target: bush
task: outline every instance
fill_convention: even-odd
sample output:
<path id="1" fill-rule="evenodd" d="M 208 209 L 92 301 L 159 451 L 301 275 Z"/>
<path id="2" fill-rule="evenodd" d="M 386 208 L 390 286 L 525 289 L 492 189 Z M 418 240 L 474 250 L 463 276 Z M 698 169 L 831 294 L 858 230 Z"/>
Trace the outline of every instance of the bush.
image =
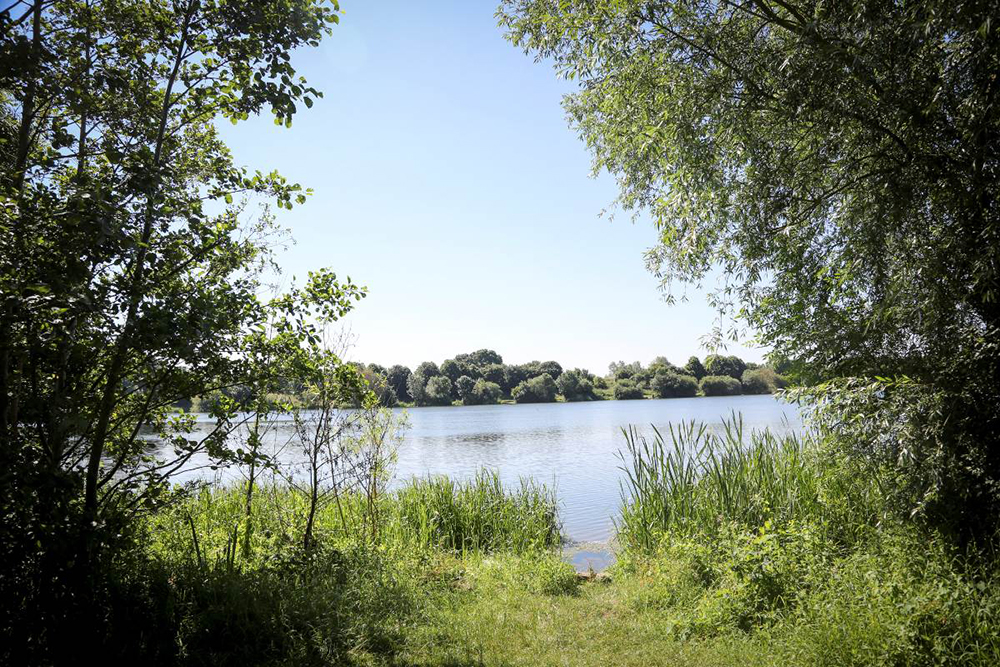
<path id="1" fill-rule="evenodd" d="M 709 375 L 703 378 L 700 383 L 700 388 L 705 396 L 725 396 L 738 395 L 742 393 L 742 386 L 740 381 L 728 376 Z"/>
<path id="2" fill-rule="evenodd" d="M 522 382 L 515 387 L 511 394 L 516 403 L 534 403 L 555 402 L 558 389 L 552 377 L 546 373 L 529 380 Z"/>
<path id="3" fill-rule="evenodd" d="M 786 379 L 776 373 L 773 369 L 764 367 L 764 368 L 751 369 L 744 372 L 742 377 L 743 393 L 748 394 L 773 394 L 779 389 L 786 387 L 788 383 Z"/>
<path id="4" fill-rule="evenodd" d="M 697 395 L 698 389 L 698 383 L 695 377 L 688 375 L 683 375 L 670 371 L 655 374 L 651 383 L 651 387 L 658 397 L 666 398 L 692 397 Z"/>
<path id="5" fill-rule="evenodd" d="M 645 397 L 641 388 L 637 386 L 635 382 L 630 379 L 619 379 L 615 381 L 613 391 L 613 398 L 616 400 L 628 400 L 641 399 Z"/>

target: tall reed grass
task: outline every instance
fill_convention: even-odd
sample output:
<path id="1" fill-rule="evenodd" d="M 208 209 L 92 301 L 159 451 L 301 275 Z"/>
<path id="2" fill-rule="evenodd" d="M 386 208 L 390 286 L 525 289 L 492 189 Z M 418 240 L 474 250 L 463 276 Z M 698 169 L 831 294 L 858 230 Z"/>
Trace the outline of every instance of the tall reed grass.
<path id="1" fill-rule="evenodd" d="M 323 507 L 314 520 L 317 540 L 329 543 L 353 542 L 375 539 L 383 547 L 406 550 L 441 549 L 457 552 L 506 552 L 519 554 L 555 548 L 562 544 L 554 491 L 525 478 L 515 488 L 505 488 L 496 471 L 480 470 L 472 480 L 456 481 L 442 476 L 411 480 L 400 488 L 379 498 L 377 515 L 380 526 L 374 533 L 370 530 L 371 512 L 365 498 L 357 492 L 344 493 Z M 152 550 L 165 561 L 198 563 L 231 568 L 252 569 L 296 557 L 307 516 L 307 497 L 285 484 L 261 484 L 255 496 L 252 522 L 246 519 L 245 492 L 241 485 L 208 487 L 151 518 Z"/>
<path id="2" fill-rule="evenodd" d="M 741 417 L 724 420 L 721 430 L 712 430 L 702 423 L 688 422 L 670 426 L 666 434 L 654 427 L 650 438 L 634 427 L 623 429 L 627 448 L 620 454 L 624 476 L 621 485 L 622 508 L 618 528 L 620 542 L 627 551 L 651 553 L 667 533 L 684 536 L 696 534 L 715 534 L 723 524 L 736 523 L 755 528 L 768 521 L 781 522 L 796 517 L 820 514 L 823 510 L 820 498 L 821 472 L 813 449 L 807 446 L 808 441 L 793 433 L 778 436 L 769 431 L 745 433 Z"/>
<path id="3" fill-rule="evenodd" d="M 480 551 L 490 552 L 501 551 L 520 553 L 557 547 L 562 543 L 554 491 L 529 479 L 522 478 L 517 488 L 505 490 L 496 471 L 480 470 L 474 478 L 463 482 L 441 476 L 413 480 L 393 495 L 388 530 L 397 532 L 398 540 L 414 540 L 421 546 L 461 552 Z"/>

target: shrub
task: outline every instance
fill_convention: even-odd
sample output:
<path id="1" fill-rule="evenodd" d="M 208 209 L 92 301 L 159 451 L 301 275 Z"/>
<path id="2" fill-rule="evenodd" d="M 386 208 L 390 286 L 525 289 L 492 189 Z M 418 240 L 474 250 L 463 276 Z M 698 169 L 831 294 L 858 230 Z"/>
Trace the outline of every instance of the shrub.
<path id="1" fill-rule="evenodd" d="M 740 381 L 728 376 L 709 375 L 703 378 L 700 383 L 700 388 L 705 396 L 728 396 L 741 394 L 742 390 L 742 386 Z"/>
<path id="2" fill-rule="evenodd" d="M 542 374 L 529 380 L 522 382 L 515 387 L 511 394 L 516 403 L 532 403 L 555 402 L 558 389 L 554 381 L 550 375 L 546 374 Z"/>
<path id="3" fill-rule="evenodd" d="M 763 368 L 751 369 L 744 372 L 742 377 L 743 391 L 746 394 L 770 394 L 774 393 L 779 389 L 786 387 L 788 383 L 786 379 L 776 373 L 773 369 L 764 367 Z"/>
<path id="4" fill-rule="evenodd" d="M 698 389 L 698 383 L 695 377 L 688 375 L 683 375 L 670 371 L 657 373 L 653 378 L 651 383 L 651 387 L 658 397 L 665 398 L 692 397 L 697 395 Z"/>
<path id="5" fill-rule="evenodd" d="M 619 379 L 615 381 L 613 391 L 613 398 L 616 400 L 631 400 L 644 398 L 643 390 L 637 386 L 635 382 L 630 379 Z"/>

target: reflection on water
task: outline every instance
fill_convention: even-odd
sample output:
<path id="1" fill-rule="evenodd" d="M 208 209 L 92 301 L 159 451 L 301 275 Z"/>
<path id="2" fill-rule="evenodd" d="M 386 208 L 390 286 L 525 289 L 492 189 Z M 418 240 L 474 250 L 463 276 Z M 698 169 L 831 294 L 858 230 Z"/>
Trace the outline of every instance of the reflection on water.
<path id="1" fill-rule="evenodd" d="M 671 422 L 695 420 L 717 427 L 735 412 L 742 414 L 745 431 L 767 428 L 777 431 L 800 430 L 801 424 L 796 407 L 766 396 L 752 396 L 546 404 L 423 408 L 407 410 L 410 425 L 398 453 L 394 486 L 414 476 L 444 474 L 456 478 L 471 478 L 480 467 L 497 469 L 505 484 L 517 484 L 520 477 L 530 477 L 556 487 L 564 533 L 575 542 L 605 542 L 612 536 L 620 497 L 621 462 L 616 454 L 624 445 L 622 429 L 632 425 L 648 429 L 650 423 L 664 429 Z M 276 422 L 267 438 L 272 447 L 285 447 L 281 458 L 289 462 L 298 459 L 293 425 L 287 419 Z M 190 475 L 205 474 L 198 470 Z"/>

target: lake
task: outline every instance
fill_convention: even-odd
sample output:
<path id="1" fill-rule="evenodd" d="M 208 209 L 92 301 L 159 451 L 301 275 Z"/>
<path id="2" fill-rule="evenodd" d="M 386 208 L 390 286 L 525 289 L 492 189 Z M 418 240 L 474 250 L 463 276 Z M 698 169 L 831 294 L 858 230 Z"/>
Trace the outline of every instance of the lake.
<path id="1" fill-rule="evenodd" d="M 399 449 L 393 485 L 401 484 L 411 477 L 442 474 L 457 478 L 471 478 L 481 466 L 496 469 L 506 484 L 517 484 L 520 477 L 530 477 L 556 488 L 564 535 L 576 543 L 607 542 L 614 534 L 613 520 L 619 508 L 621 470 L 617 452 L 625 447 L 621 429 L 633 424 L 647 432 L 651 423 L 664 430 L 668 424 L 694 419 L 716 426 L 735 412 L 742 414 L 745 430 L 770 428 L 777 433 L 802 428 L 797 407 L 767 395 L 750 396 L 513 405 L 419 408 L 407 410 L 410 426 Z M 278 437 L 291 437 L 290 424 L 277 430 Z"/>

